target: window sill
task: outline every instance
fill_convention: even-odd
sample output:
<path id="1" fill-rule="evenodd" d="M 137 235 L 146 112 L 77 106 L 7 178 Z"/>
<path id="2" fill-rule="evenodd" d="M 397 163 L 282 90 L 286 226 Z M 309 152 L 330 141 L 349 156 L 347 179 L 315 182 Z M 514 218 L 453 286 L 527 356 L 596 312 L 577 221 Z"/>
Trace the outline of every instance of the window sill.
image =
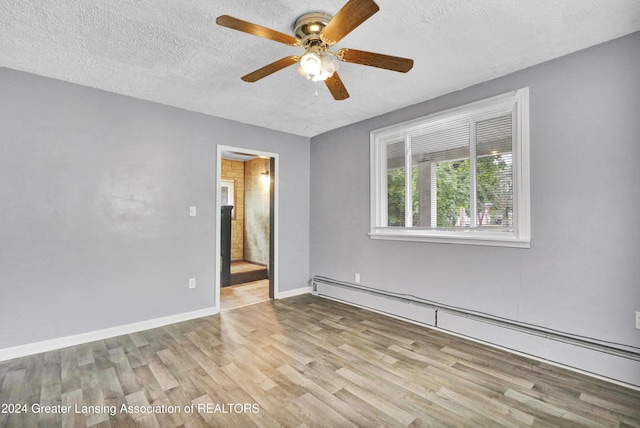
<path id="1" fill-rule="evenodd" d="M 516 237 L 515 234 L 489 232 L 468 230 L 459 232 L 433 231 L 425 232 L 424 230 L 406 229 L 377 229 L 369 233 L 370 239 L 408 241 L 453 244 L 474 245 L 504 247 L 521 248 L 530 248 L 530 239 Z"/>

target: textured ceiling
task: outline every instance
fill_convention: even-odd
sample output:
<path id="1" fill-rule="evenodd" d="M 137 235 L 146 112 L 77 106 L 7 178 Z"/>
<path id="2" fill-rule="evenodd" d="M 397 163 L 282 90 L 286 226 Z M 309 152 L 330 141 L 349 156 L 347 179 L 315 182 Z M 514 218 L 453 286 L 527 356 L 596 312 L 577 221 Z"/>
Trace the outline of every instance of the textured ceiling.
<path id="1" fill-rule="evenodd" d="M 640 0 L 376 0 L 381 10 L 343 39 L 335 48 L 346 47 L 415 59 L 414 69 L 405 74 L 341 62 L 339 73 L 351 97 L 344 101 L 334 101 L 325 86 L 306 81 L 292 66 L 254 83 L 244 83 L 240 77 L 271 62 L 303 50 L 218 26 L 215 17 L 226 14 L 290 34 L 296 17 L 310 11 L 324 11 L 335 14 L 347 0 L 278 0 L 266 2 L 241 0 L 92 0 L 5 0 L 0 3 L 0 65 L 142 99 L 308 137 L 410 105 L 640 30 Z"/>

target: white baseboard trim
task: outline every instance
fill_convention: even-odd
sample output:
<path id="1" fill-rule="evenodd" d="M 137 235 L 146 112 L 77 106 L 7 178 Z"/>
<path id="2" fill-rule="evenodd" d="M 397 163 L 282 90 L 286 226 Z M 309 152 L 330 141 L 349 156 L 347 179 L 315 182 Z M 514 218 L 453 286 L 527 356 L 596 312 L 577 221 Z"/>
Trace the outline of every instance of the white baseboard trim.
<path id="1" fill-rule="evenodd" d="M 0 361 L 8 360 L 82 344 L 159 327 L 188 320 L 217 314 L 219 311 L 215 308 L 207 308 L 200 310 L 168 316 L 99 330 L 32 343 L 17 346 L 8 348 L 0 349 Z"/>
<path id="2" fill-rule="evenodd" d="M 290 290 L 283 292 L 279 292 L 275 298 L 278 299 L 282 299 L 296 296 L 311 293 L 312 291 L 311 287 L 302 287 L 296 289 Z"/>

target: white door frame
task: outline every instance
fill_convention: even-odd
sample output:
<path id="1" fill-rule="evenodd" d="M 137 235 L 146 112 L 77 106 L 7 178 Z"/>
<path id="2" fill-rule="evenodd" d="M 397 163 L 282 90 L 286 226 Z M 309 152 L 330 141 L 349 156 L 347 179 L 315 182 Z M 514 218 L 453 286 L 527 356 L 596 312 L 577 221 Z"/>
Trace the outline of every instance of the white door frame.
<path id="1" fill-rule="evenodd" d="M 279 212 L 278 208 L 279 192 L 279 154 L 270 152 L 266 152 L 248 148 L 221 145 L 217 145 L 216 168 L 216 194 L 215 229 L 216 233 L 215 246 L 215 288 L 214 292 L 215 300 L 215 304 L 214 309 L 217 314 L 220 310 L 220 275 L 221 241 L 220 237 L 221 217 L 221 202 L 219 192 L 221 185 L 221 169 L 222 153 L 227 151 L 265 157 L 274 158 L 275 164 L 275 174 L 273 175 L 274 185 L 274 205 L 272 214 L 274 227 L 273 234 L 274 262 L 273 271 L 268 274 L 273 276 L 274 292 L 274 298 L 278 298 L 279 290 L 279 282 L 278 278 L 279 266 L 279 229 L 278 222 Z"/>

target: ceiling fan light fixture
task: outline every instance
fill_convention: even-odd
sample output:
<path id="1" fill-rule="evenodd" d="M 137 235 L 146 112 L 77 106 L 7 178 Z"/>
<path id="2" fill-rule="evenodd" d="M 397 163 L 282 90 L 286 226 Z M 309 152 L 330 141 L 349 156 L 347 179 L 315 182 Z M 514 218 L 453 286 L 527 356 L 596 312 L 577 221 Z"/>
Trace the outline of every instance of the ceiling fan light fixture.
<path id="1" fill-rule="evenodd" d="M 300 62 L 300 66 L 305 74 L 312 77 L 321 73 L 322 67 L 322 61 L 319 55 L 314 52 L 307 52 L 301 57 Z"/>
<path id="2" fill-rule="evenodd" d="M 325 53 L 310 50 L 306 54 L 301 57 L 299 66 L 301 74 L 305 76 L 309 80 L 317 82 L 326 80 L 334 74 L 338 68 L 338 61 L 332 56 Z"/>
<path id="3" fill-rule="evenodd" d="M 328 55 L 324 55 L 321 59 L 323 72 L 328 73 L 324 80 L 327 78 L 332 76 L 334 72 L 338 70 L 339 63 L 335 56 Z"/>

